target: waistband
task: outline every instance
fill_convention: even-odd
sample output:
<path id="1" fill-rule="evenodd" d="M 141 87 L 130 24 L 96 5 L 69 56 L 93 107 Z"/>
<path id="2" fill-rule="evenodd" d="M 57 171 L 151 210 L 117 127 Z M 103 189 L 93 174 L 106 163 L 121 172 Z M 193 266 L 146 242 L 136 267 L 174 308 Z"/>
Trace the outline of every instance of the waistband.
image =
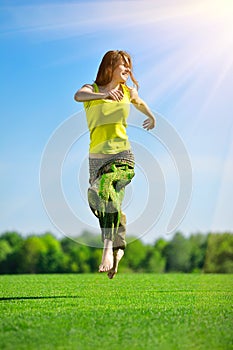
<path id="1" fill-rule="evenodd" d="M 133 152 L 131 150 L 127 150 L 113 155 L 112 156 L 111 158 L 103 159 L 93 158 L 89 158 L 89 172 L 90 176 L 89 181 L 91 185 L 95 179 L 99 176 L 99 173 L 101 169 L 102 168 L 113 163 L 123 164 L 123 163 L 128 165 L 132 167 L 133 168 L 135 163 L 134 156 Z"/>

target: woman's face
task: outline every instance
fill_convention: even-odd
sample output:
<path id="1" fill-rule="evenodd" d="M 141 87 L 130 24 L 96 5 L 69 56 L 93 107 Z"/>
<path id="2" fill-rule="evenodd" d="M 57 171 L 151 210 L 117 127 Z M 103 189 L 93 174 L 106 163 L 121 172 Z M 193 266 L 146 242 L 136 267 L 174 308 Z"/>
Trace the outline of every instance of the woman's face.
<path id="1" fill-rule="evenodd" d="M 113 72 L 112 80 L 113 80 L 119 83 L 125 83 L 129 77 L 130 69 L 129 61 L 127 57 L 124 57 L 124 60 L 123 58 L 119 59 L 118 63 L 117 63 L 116 67 Z"/>

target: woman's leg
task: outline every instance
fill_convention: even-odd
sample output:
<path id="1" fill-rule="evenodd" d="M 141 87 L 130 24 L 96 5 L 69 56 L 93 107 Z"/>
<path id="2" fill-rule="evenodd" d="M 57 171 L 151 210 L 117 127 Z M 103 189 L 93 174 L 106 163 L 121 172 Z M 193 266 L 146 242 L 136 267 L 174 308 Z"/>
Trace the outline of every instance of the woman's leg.
<path id="1" fill-rule="evenodd" d="M 120 221 L 119 226 L 115 234 L 113 245 L 113 249 L 115 250 L 120 249 L 124 250 L 126 246 L 126 216 L 121 210 L 120 217 Z"/>
<path id="2" fill-rule="evenodd" d="M 105 272 L 110 270 L 113 276 L 108 278 L 113 278 L 117 270 L 119 262 L 123 255 L 126 244 L 125 237 L 125 232 L 126 218 L 124 214 L 115 207 L 113 202 L 110 201 L 106 203 L 105 211 L 99 213 L 99 222 L 102 234 L 102 240 L 104 243 L 104 247 L 102 256 L 102 260 L 99 268 L 99 272 Z M 119 255 L 116 251 L 122 251 L 123 253 Z"/>
<path id="3" fill-rule="evenodd" d="M 112 279 L 116 274 L 118 270 L 118 266 L 120 261 L 122 258 L 124 254 L 124 250 L 122 249 L 114 249 L 113 252 L 113 259 L 114 257 L 113 263 L 113 267 L 109 270 L 108 275 L 109 279 Z"/>
<path id="4" fill-rule="evenodd" d="M 104 245 L 102 259 L 99 269 L 100 272 L 105 272 L 113 269 L 109 277 L 112 278 L 115 274 L 117 272 L 118 264 L 123 255 L 126 244 L 125 238 L 126 228 L 126 219 L 125 214 L 121 212 L 121 207 L 124 196 L 124 191 L 125 187 L 131 180 L 134 175 L 134 171 L 126 165 L 115 166 L 113 163 L 109 172 L 104 173 L 98 178 L 95 181 L 88 190 L 88 200 L 92 211 L 98 218 L 102 233 L 102 238 Z M 114 257 L 112 249 L 115 253 Z"/>
<path id="5" fill-rule="evenodd" d="M 104 245 L 102 257 L 101 263 L 99 267 L 99 272 L 103 272 L 110 271 L 113 267 L 114 263 L 113 252 L 113 243 L 111 240 L 107 239 L 104 240 Z"/>

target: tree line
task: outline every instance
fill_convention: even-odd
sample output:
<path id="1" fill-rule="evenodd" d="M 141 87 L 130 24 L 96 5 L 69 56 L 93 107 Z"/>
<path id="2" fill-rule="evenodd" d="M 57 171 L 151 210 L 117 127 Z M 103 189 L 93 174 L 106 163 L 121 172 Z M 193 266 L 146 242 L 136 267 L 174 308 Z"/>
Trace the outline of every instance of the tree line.
<path id="1" fill-rule="evenodd" d="M 206 234 L 198 233 L 186 237 L 180 232 L 176 232 L 170 240 L 166 240 L 162 238 L 157 239 L 154 244 L 146 244 L 141 240 L 134 237 L 129 237 L 125 255 L 121 262 L 120 267 L 120 272 L 138 272 L 161 273 L 173 272 L 196 273 L 202 272 L 207 273 L 233 273 L 233 234 L 228 232 L 222 233 L 212 233 Z M 48 232 L 41 235 L 29 235 L 25 237 L 17 232 L 5 232 L 0 235 L 0 274 L 41 273 L 89 273 L 97 271 L 101 259 L 102 251 L 100 248 L 94 248 L 101 238 L 89 232 L 84 232 L 78 239 L 79 243 L 66 237 L 60 239 L 56 238 L 53 234 Z"/>

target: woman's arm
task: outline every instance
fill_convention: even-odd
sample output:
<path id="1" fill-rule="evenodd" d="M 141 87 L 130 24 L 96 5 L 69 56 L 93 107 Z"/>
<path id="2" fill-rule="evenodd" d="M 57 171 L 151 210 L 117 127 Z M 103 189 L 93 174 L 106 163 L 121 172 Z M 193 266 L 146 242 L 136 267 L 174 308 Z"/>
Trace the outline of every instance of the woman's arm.
<path id="1" fill-rule="evenodd" d="M 74 98 L 77 102 L 82 102 L 94 100 L 105 99 L 109 99 L 117 101 L 120 101 L 123 97 L 123 93 L 119 90 L 114 89 L 104 92 L 94 92 L 94 88 L 92 85 L 88 84 L 86 84 L 75 93 Z"/>
<path id="2" fill-rule="evenodd" d="M 156 119 L 154 115 L 148 106 L 139 96 L 137 90 L 133 88 L 130 92 L 131 94 L 131 101 L 132 103 L 137 109 L 148 117 L 143 123 L 143 128 L 145 128 L 147 130 L 153 129 L 154 128 L 156 123 Z"/>
<path id="3" fill-rule="evenodd" d="M 75 101 L 79 102 L 83 102 L 92 100 L 103 99 L 107 98 L 107 94 L 105 93 L 98 93 L 94 92 L 94 89 L 92 85 L 86 84 L 75 93 L 74 97 Z"/>

